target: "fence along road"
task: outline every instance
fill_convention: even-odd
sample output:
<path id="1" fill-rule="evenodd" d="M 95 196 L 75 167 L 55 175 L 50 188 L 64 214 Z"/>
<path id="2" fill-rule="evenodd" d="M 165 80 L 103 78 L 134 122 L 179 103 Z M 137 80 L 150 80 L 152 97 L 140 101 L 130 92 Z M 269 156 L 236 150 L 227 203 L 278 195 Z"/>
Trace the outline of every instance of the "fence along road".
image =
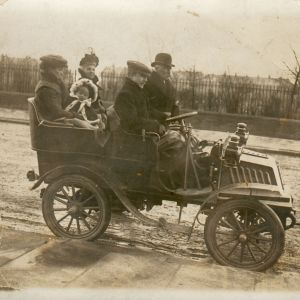
<path id="1" fill-rule="evenodd" d="M 200 72 L 192 71 L 175 71 L 173 74 L 173 83 L 177 91 L 175 96 L 181 103 L 181 107 L 207 111 L 234 113 L 249 115 L 265 116 L 283 118 L 300 119 L 300 91 L 299 87 L 294 91 L 292 83 L 286 79 L 260 78 L 233 76 L 225 74 L 221 75 L 204 75 Z M 25 93 L 33 93 L 34 89 L 39 78 L 38 61 L 30 58 L 19 59 L 15 59 L 2 55 L 0 58 L 0 91 L 7 91 Z M 113 71 L 102 72 L 100 76 L 100 84 L 103 89 L 102 94 L 105 101 L 114 101 L 118 91 L 121 87 L 126 73 L 124 70 L 119 72 Z M 70 85 L 76 76 L 76 71 L 69 70 L 67 78 L 67 85 Z"/>

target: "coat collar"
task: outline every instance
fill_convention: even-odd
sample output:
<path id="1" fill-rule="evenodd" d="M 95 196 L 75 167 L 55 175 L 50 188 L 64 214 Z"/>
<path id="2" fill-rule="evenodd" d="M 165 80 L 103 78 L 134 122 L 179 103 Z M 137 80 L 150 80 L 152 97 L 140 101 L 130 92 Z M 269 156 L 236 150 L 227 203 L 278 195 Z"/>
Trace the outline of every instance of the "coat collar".
<path id="1" fill-rule="evenodd" d="M 142 88 L 138 87 L 140 86 L 128 77 L 126 77 L 125 82 L 125 84 L 129 86 L 130 87 L 135 88 L 139 90 L 142 90 Z"/>
<path id="2" fill-rule="evenodd" d="M 56 91 L 58 94 L 62 94 L 62 91 L 60 87 L 57 83 L 45 80 L 40 80 L 37 85 L 35 89 L 35 93 L 37 93 L 38 90 L 43 87 L 47 87 L 52 89 Z"/>
<path id="3" fill-rule="evenodd" d="M 163 83 L 164 81 L 164 79 L 155 71 L 154 70 L 151 74 L 150 79 L 151 79 L 156 82 Z"/>
<path id="4" fill-rule="evenodd" d="M 168 80 L 164 80 L 156 71 L 153 71 L 151 74 L 151 75 L 149 79 L 148 78 L 149 84 L 152 84 L 161 90 L 161 92 L 164 92 L 166 88 L 166 85 Z"/>

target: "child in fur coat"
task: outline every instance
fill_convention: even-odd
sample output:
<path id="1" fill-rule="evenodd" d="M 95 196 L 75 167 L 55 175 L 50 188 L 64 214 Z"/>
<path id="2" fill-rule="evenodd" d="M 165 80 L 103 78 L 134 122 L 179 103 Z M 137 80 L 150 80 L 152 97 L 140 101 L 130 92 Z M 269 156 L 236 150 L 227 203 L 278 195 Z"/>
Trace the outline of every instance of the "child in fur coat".
<path id="1" fill-rule="evenodd" d="M 102 114 L 97 114 L 95 110 L 93 109 L 92 104 L 93 102 L 97 101 L 98 91 L 97 87 L 91 80 L 87 79 L 80 79 L 71 86 L 70 92 L 70 96 L 74 98 L 74 99 L 66 108 L 67 111 L 71 111 L 75 113 L 80 116 L 80 121 L 74 124 L 78 127 L 92 129 L 99 129 L 104 130 L 106 126 L 106 117 Z"/>

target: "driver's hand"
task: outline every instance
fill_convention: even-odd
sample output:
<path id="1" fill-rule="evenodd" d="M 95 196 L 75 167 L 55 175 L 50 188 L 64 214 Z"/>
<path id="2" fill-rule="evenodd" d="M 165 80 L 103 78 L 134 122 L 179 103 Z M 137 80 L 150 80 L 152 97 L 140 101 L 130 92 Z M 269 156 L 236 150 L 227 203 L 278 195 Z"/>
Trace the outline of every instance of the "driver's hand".
<path id="1" fill-rule="evenodd" d="M 159 127 L 159 135 L 162 135 L 160 136 L 164 135 L 166 131 L 166 127 L 164 125 L 160 124 Z"/>
<path id="2" fill-rule="evenodd" d="M 208 141 L 206 140 L 202 140 L 198 142 L 198 144 L 200 147 L 204 147 L 208 145 Z"/>

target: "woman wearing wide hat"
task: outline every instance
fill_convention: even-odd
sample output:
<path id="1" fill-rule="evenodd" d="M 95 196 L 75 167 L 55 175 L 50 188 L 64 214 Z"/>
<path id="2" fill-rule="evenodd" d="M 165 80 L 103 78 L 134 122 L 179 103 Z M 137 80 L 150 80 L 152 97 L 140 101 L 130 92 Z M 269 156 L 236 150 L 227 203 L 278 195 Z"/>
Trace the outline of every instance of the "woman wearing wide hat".
<path id="1" fill-rule="evenodd" d="M 171 70 L 174 66 L 171 55 L 167 53 L 158 53 L 155 58 L 155 60 L 151 65 L 154 69 L 152 73 L 145 86 L 145 91 L 147 92 L 151 106 L 156 109 L 169 115 L 173 116 L 179 114 L 179 109 L 178 104 L 176 101 L 176 92 L 170 80 L 170 74 Z"/>
<path id="2" fill-rule="evenodd" d="M 96 69 L 99 64 L 99 59 L 94 52 L 93 49 L 90 49 L 90 53 L 86 53 L 82 59 L 80 61 L 78 71 L 81 76 L 79 79 L 85 78 L 90 80 L 97 86 L 98 92 L 97 101 L 93 102 L 92 106 L 95 111 L 100 114 L 105 114 L 106 110 L 101 101 L 100 92 L 102 89 L 99 84 L 99 79 L 97 75 L 95 73 Z M 90 92 L 93 93 L 92 89 Z"/>

